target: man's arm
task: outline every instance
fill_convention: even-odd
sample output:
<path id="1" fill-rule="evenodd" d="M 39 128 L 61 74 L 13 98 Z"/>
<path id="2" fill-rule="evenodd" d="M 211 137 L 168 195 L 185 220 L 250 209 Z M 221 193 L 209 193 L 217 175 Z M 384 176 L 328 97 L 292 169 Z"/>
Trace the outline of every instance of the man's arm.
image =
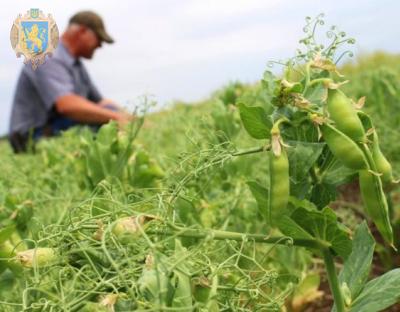
<path id="1" fill-rule="evenodd" d="M 133 119 L 133 116 L 128 115 L 124 113 L 113 111 L 100 106 L 78 95 L 72 94 L 67 94 L 60 97 L 56 99 L 55 106 L 57 112 L 65 116 L 80 122 L 86 123 L 101 124 L 106 123 L 111 120 L 115 120 L 122 124 L 123 124 Z"/>

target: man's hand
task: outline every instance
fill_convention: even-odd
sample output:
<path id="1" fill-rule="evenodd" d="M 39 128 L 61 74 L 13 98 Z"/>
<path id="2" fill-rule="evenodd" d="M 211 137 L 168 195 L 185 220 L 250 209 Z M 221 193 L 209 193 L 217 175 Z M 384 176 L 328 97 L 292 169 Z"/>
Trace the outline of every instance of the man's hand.
<path id="1" fill-rule="evenodd" d="M 120 113 L 120 115 L 118 119 L 116 119 L 120 128 L 123 128 L 126 124 L 135 119 L 135 116 L 133 115 L 128 114 L 124 113 Z"/>
<path id="2" fill-rule="evenodd" d="M 121 124 L 125 124 L 135 117 L 122 111 L 114 111 L 103 107 L 80 96 L 73 94 L 67 94 L 69 95 L 62 96 L 57 99 L 55 105 L 57 112 L 63 115 L 79 122 L 91 124 L 102 124 L 106 123 L 111 120 L 115 120 Z"/>
<path id="3" fill-rule="evenodd" d="M 100 106 L 107 109 L 120 113 L 120 117 L 117 121 L 119 125 L 120 128 L 122 128 L 129 122 L 135 119 L 135 115 L 130 114 L 122 107 L 115 102 L 109 99 L 104 99 L 97 103 Z"/>
<path id="4" fill-rule="evenodd" d="M 122 107 L 112 100 L 108 99 L 102 99 L 99 103 L 98 101 L 98 105 L 104 108 L 107 108 L 116 111 L 124 111 L 124 109 Z"/>

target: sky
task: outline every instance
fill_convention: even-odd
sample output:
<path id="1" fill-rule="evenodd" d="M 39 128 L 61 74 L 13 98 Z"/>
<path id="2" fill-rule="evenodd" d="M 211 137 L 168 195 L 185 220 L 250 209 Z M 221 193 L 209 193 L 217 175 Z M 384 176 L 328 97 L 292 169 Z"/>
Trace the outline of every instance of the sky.
<path id="1" fill-rule="evenodd" d="M 399 36 L 400 22 L 398 17 L 400 2 L 383 0 L 378 1 L 342 0 L 331 1 L 291 0 L 142 0 L 82 0 L 78 1 L 42 0 L 31 1 L 23 0 L 14 1 L 4 0 L 0 13 L 0 135 L 7 134 L 13 96 L 17 79 L 22 66 L 23 58 L 17 58 L 10 44 L 10 29 L 15 18 L 33 7 L 53 16 L 61 34 L 66 27 L 69 17 L 80 10 L 92 9 L 103 17 L 107 29 L 116 42 L 111 45 L 105 44 L 95 52 L 93 59 L 84 62 L 91 76 L 103 95 L 129 108 L 139 101 L 140 96 L 149 95 L 158 102 L 158 108 L 168 107 L 174 101 L 196 102 L 206 98 L 214 91 L 232 81 L 255 82 L 261 78 L 268 61 L 284 59 L 293 56 L 299 44 L 306 16 L 314 17 L 324 12 L 326 25 L 336 25 L 358 41 L 353 48 L 355 55 L 381 50 L 400 54 Z"/>

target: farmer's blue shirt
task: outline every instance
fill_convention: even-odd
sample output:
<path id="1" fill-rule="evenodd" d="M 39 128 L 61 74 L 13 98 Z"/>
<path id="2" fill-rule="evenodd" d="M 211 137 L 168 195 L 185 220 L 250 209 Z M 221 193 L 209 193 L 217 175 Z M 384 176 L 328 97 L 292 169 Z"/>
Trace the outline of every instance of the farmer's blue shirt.
<path id="1" fill-rule="evenodd" d="M 29 64 L 24 66 L 20 74 L 15 91 L 9 129 L 10 133 L 16 132 L 23 133 L 27 133 L 31 129 L 41 128 L 59 115 L 55 110 L 54 105 L 57 99 L 62 96 L 69 94 L 76 94 L 94 102 L 98 102 L 103 98 L 91 80 L 86 69 L 80 60 L 73 57 L 64 45 L 60 42 L 52 57 L 46 57 L 46 61 L 34 71 Z"/>

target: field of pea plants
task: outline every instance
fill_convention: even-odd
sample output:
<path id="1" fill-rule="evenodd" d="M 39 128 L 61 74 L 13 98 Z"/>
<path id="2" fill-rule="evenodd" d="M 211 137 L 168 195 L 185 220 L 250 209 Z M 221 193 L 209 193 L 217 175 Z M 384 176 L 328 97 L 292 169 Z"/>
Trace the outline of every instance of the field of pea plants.
<path id="1" fill-rule="evenodd" d="M 351 58 L 354 40 L 335 27 L 325 26 L 320 17 L 307 18 L 303 38 L 291 59 L 269 62 L 259 82 L 250 85 L 233 82 L 213 93 L 208 100 L 198 103 L 176 103 L 168 109 L 155 113 L 145 113 L 153 103 L 147 98 L 139 99 L 136 114 L 140 117 L 122 129 L 112 122 L 103 126 L 96 134 L 84 126 L 65 131 L 62 136 L 40 141 L 30 153 L 14 155 L 6 142 L 0 142 L 0 311 L 212 311 L 284 311 L 289 312 L 314 311 L 359 312 L 400 311 L 400 191 L 400 143 L 398 131 L 400 123 L 400 56 L 379 53 Z"/>

